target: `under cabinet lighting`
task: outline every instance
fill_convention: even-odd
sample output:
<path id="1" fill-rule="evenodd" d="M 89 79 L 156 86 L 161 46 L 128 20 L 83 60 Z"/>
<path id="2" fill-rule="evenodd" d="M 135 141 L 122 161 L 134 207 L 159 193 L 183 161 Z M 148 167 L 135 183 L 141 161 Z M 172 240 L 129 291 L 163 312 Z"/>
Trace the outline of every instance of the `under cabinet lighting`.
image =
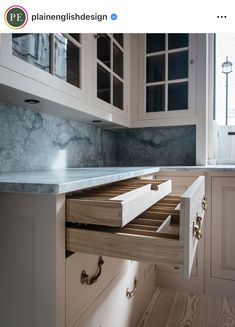
<path id="1" fill-rule="evenodd" d="M 36 104 L 40 103 L 40 101 L 35 99 L 25 99 L 24 102 L 30 104 Z"/>

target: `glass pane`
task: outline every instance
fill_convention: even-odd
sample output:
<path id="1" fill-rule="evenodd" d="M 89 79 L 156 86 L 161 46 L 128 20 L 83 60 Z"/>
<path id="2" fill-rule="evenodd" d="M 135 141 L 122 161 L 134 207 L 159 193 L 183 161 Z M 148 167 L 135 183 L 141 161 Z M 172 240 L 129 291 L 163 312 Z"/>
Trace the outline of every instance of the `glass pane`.
<path id="1" fill-rule="evenodd" d="M 117 78 L 113 77 L 113 105 L 123 110 L 123 83 L 119 80 Z"/>
<path id="2" fill-rule="evenodd" d="M 75 86 L 80 87 L 80 49 L 74 45 L 74 44 L 69 41 L 68 40 L 67 47 L 67 82 Z"/>
<path id="3" fill-rule="evenodd" d="M 98 64 L 97 67 L 97 97 L 102 100 L 106 102 L 110 103 L 110 73 Z"/>
<path id="4" fill-rule="evenodd" d="M 75 39 L 76 41 L 80 43 L 80 34 L 73 33 L 69 33 L 69 35 Z"/>
<path id="5" fill-rule="evenodd" d="M 113 71 L 122 78 L 123 78 L 123 53 L 114 43 L 113 45 Z"/>
<path id="6" fill-rule="evenodd" d="M 45 71 L 50 72 L 50 34 L 12 34 L 12 54 L 17 57 Z"/>
<path id="7" fill-rule="evenodd" d="M 153 112 L 164 111 L 165 103 L 165 86 L 163 85 L 156 85 L 154 86 L 147 86 L 146 89 L 146 112 Z"/>
<path id="8" fill-rule="evenodd" d="M 168 34 L 168 49 L 173 49 L 185 47 L 188 47 L 188 34 Z"/>
<path id="9" fill-rule="evenodd" d="M 181 52 L 169 53 L 168 58 L 168 79 L 171 80 L 183 78 L 188 78 L 188 51 L 183 51 Z"/>
<path id="10" fill-rule="evenodd" d="M 188 82 L 181 82 L 183 83 L 178 83 L 168 84 L 168 109 L 169 111 L 174 110 L 183 110 L 188 109 Z"/>
<path id="11" fill-rule="evenodd" d="M 158 55 L 156 56 L 147 57 L 146 60 L 146 82 L 148 83 L 153 82 L 164 81 L 165 79 L 165 55 Z"/>
<path id="12" fill-rule="evenodd" d="M 107 66 L 110 67 L 111 51 L 111 45 L 110 38 L 105 34 L 99 34 L 98 38 L 97 39 L 97 58 L 103 63 Z"/>
<path id="13" fill-rule="evenodd" d="M 79 87 L 80 82 L 79 57 L 79 49 L 74 45 L 66 38 L 60 34 L 54 34 L 54 62 L 55 76 L 61 79 L 66 81 L 75 86 Z"/>
<path id="14" fill-rule="evenodd" d="M 146 52 L 149 53 L 157 52 L 161 51 L 165 51 L 165 34 L 147 34 L 146 37 Z"/>
<path id="15" fill-rule="evenodd" d="M 120 34 L 117 33 L 113 34 L 114 39 L 123 47 L 123 34 Z"/>

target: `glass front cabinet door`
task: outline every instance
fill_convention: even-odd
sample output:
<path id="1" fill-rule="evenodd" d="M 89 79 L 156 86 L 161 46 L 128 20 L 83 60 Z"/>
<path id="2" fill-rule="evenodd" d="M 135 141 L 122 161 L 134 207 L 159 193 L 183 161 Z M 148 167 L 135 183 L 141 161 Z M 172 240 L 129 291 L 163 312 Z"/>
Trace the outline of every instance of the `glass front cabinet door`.
<path id="1" fill-rule="evenodd" d="M 196 78 L 196 60 L 195 56 L 196 50 L 196 41 L 195 35 L 185 34 L 144 34 L 139 36 L 139 111 L 138 115 L 140 120 L 168 120 L 172 119 L 172 123 L 175 123 L 175 118 L 179 118 L 183 122 L 184 118 L 195 116 Z"/>
<path id="2" fill-rule="evenodd" d="M 110 113 L 120 117 L 127 118 L 129 110 L 129 97 L 130 61 L 130 36 L 127 34 L 93 34 L 93 63 L 94 63 L 92 71 L 94 84 L 93 95 L 94 105 L 102 109 L 110 111 Z"/>
<path id="3" fill-rule="evenodd" d="M 25 88 L 28 93 L 33 94 L 33 86 L 30 90 L 30 81 L 36 81 L 48 86 L 61 92 L 74 97 L 80 100 L 85 100 L 86 94 L 86 63 L 86 44 L 85 35 L 79 34 L 68 34 L 29 33 L 16 34 L 1 34 L 0 64 L 5 67 L 25 77 L 23 85 L 18 85 L 17 89 Z"/>

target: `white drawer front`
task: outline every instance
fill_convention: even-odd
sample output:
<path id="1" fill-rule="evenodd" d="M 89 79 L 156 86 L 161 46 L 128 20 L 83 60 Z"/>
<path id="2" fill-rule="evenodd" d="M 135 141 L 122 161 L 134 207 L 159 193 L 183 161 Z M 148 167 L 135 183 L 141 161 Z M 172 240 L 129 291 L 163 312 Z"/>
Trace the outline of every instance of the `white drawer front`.
<path id="1" fill-rule="evenodd" d="M 183 274 L 184 278 L 189 278 L 190 276 L 197 247 L 198 241 L 195 235 L 195 225 L 199 223 L 196 222 L 198 217 L 202 218 L 201 224 L 203 223 L 204 211 L 202 205 L 202 201 L 205 194 L 205 177 L 200 175 L 196 180 L 181 197 L 180 220 L 181 218 L 180 229 L 180 239 L 184 245 L 184 263 Z"/>

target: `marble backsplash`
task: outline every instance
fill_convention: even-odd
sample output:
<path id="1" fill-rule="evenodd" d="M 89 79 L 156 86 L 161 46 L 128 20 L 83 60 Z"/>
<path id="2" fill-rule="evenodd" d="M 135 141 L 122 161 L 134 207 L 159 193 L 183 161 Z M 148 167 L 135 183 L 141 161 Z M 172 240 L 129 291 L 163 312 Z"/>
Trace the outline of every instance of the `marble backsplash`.
<path id="1" fill-rule="evenodd" d="M 73 167 L 115 166 L 116 162 L 116 153 L 115 136 L 113 132 L 96 127 L 89 124 L 80 123 L 75 121 L 68 121 L 52 116 L 6 105 L 0 104 L 0 172 L 26 171 L 30 170 L 51 169 Z"/>
<path id="2" fill-rule="evenodd" d="M 172 127 L 158 127 L 135 129 L 127 129 L 120 131 L 117 140 L 117 166 L 128 166 L 130 165 L 139 166 L 149 165 L 148 166 L 158 165 L 160 166 L 195 165 L 196 163 L 196 126 L 176 126 Z"/>
<path id="3" fill-rule="evenodd" d="M 128 129 L 118 130 L 112 131 L 76 121 L 69 121 L 56 117 L 6 105 L 0 103 L 0 172 L 28 171 L 35 170 L 63 168 L 71 167 L 120 166 L 146 166 L 169 165 L 195 165 L 195 148 L 196 130 L 195 126 L 189 126 L 158 128 Z"/>

